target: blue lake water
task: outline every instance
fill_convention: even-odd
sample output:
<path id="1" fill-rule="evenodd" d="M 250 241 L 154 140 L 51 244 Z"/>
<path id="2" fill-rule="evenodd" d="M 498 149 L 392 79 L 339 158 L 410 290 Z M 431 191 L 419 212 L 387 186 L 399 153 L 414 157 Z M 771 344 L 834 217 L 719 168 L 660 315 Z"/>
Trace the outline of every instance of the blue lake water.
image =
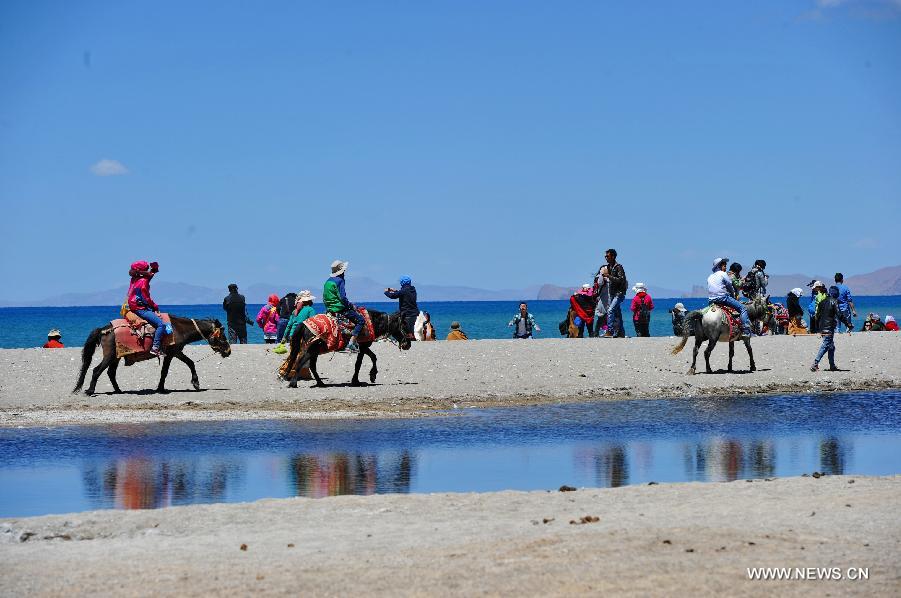
<path id="1" fill-rule="evenodd" d="M 63 342 L 68 346 L 81 346 L 92 329 L 119 316 L 119 306 L 97 307 L 42 307 L 0 308 L 0 348 L 40 347 L 46 340 L 47 330 L 58 327 L 63 332 Z M 518 301 L 433 302 L 422 301 L 419 308 L 430 312 L 440 339 L 444 338 L 452 321 L 459 321 L 469 337 L 474 339 L 511 338 L 511 329 L 506 325 L 518 310 Z M 529 307 L 543 331 L 535 335 L 540 338 L 559 338 L 557 324 L 566 317 L 568 301 L 529 301 Z M 668 310 L 681 300 L 689 310 L 707 305 L 706 299 L 656 299 L 650 327 L 652 336 L 670 336 L 672 331 Z M 858 314 L 854 324 L 859 328 L 868 312 L 901 316 L 901 296 L 855 297 Z M 180 316 L 199 318 L 215 317 L 225 322 L 225 315 L 220 305 L 181 305 L 163 306 L 164 310 Z M 397 311 L 397 302 L 368 302 L 366 306 L 385 311 Z M 249 328 L 249 342 L 263 343 L 262 332 L 259 327 Z M 627 335 L 634 335 L 627 305 L 624 313 Z M 255 316 L 261 305 L 249 305 L 248 310 L 251 317 Z M 322 305 L 316 305 L 319 312 L 323 311 Z M 806 297 L 801 304 L 806 305 Z"/>
<path id="2" fill-rule="evenodd" d="M 561 485 L 607 487 L 655 482 L 714 481 L 798 475 L 815 471 L 831 474 L 885 475 L 901 473 L 901 392 L 725 398 L 640 400 L 502 409 L 470 410 L 432 418 L 395 420 L 273 421 L 170 423 L 14 429 L 0 429 L 0 518 L 109 508 L 154 508 L 197 503 L 240 502 L 269 497 L 319 497 L 342 494 L 410 493 L 556 489 Z"/>

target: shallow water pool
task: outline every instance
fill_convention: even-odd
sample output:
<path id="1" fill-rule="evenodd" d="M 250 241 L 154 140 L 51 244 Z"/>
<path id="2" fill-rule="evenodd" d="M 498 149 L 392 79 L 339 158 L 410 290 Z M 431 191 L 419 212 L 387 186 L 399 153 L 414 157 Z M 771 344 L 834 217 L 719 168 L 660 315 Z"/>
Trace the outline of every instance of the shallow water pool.
<path id="1" fill-rule="evenodd" d="M 0 516 L 24 516 L 108 508 L 156 508 L 183 504 L 248 501 L 266 497 L 321 497 L 340 494 L 409 493 L 555 489 L 561 485 L 607 487 L 651 482 L 712 481 L 799 475 L 806 472 L 881 475 L 901 473 L 901 390 L 875 393 L 645 400 L 461 411 L 434 418 L 395 420 L 274 421 L 167 423 L 15 429 L 0 429 Z"/>

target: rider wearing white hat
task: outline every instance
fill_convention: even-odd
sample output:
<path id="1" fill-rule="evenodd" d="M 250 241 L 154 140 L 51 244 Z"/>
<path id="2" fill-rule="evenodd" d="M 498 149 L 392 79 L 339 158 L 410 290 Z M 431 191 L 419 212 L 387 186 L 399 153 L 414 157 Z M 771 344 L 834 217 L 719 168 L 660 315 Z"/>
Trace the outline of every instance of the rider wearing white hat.
<path id="1" fill-rule="evenodd" d="M 750 322 L 747 310 L 744 305 L 735 298 L 735 290 L 730 278 L 726 271 L 728 262 L 728 258 L 717 257 L 713 263 L 713 272 L 708 278 L 708 298 L 710 303 L 723 306 L 727 305 L 739 311 L 741 320 L 743 334 L 750 337 Z"/>
<path id="2" fill-rule="evenodd" d="M 347 298 L 345 288 L 345 274 L 349 263 L 345 261 L 335 260 L 331 265 L 332 276 L 325 282 L 323 293 L 323 301 L 328 311 L 336 316 L 342 315 L 348 320 L 354 323 L 352 335 L 347 344 L 347 349 L 352 352 L 356 352 L 359 348 L 356 342 L 364 324 L 363 316 L 357 312 L 354 306 Z"/>

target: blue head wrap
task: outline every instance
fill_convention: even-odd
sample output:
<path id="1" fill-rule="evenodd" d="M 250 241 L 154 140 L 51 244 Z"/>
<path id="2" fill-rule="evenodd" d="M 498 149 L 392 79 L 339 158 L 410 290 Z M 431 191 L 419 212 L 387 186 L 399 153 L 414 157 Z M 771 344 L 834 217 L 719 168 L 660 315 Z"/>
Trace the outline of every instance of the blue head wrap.
<path id="1" fill-rule="evenodd" d="M 412 284 L 412 282 L 411 277 L 405 275 L 400 277 L 399 281 L 401 286 L 406 286 Z"/>

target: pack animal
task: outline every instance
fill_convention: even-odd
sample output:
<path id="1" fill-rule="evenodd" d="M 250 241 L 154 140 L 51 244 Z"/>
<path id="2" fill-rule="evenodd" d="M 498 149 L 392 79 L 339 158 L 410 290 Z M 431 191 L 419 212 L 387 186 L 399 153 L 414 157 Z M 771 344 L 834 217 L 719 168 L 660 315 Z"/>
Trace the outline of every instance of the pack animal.
<path id="1" fill-rule="evenodd" d="M 194 362 L 183 353 L 184 346 L 195 341 L 206 340 L 212 349 L 223 357 L 228 357 L 231 351 L 227 336 L 221 323 L 215 319 L 197 319 L 169 316 L 175 343 L 165 347 L 160 379 L 156 391 L 165 393 L 165 382 L 172 359 L 176 358 L 185 363 L 191 371 L 191 383 L 195 390 L 201 390 Z M 82 362 L 76 385 L 72 392 L 76 393 L 81 390 L 97 346 L 102 347 L 102 360 L 93 370 L 89 387 L 85 390 L 85 394 L 94 395 L 98 379 L 103 372 L 107 372 L 115 393 L 121 392 L 116 380 L 116 373 L 120 359 L 117 355 L 117 342 L 113 323 L 111 323 L 95 329 L 89 335 L 82 350 Z M 136 361 L 151 357 L 149 352 L 128 355 Z"/>

